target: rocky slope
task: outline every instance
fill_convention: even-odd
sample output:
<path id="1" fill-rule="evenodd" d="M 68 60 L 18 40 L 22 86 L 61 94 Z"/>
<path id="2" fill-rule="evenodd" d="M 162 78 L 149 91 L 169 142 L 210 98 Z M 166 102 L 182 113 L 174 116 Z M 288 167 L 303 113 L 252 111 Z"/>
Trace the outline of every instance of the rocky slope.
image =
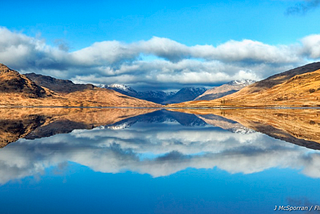
<path id="1" fill-rule="evenodd" d="M 25 76 L 0 63 L 0 106 L 83 106 L 102 107 L 106 106 L 115 107 L 159 107 L 160 105 L 121 94 L 112 90 L 105 89 L 94 87 L 91 85 L 82 85 L 73 84 L 71 81 L 59 80 L 53 78 L 42 76 L 40 79 L 36 80 L 39 84 L 39 85 Z M 36 75 L 28 75 L 32 77 Z M 69 85 L 71 89 L 68 89 Z"/>
<path id="2" fill-rule="evenodd" d="M 256 81 L 250 80 L 236 80 L 231 82 L 230 82 L 217 87 L 215 87 L 211 89 L 209 89 L 199 96 L 194 99 L 195 100 L 213 100 L 236 92 L 249 85 L 254 83 Z"/>
<path id="3" fill-rule="evenodd" d="M 279 106 L 296 107 L 308 106 L 313 107 L 320 106 L 320 62 L 313 63 L 287 71 L 270 77 L 264 80 L 260 81 L 248 86 L 237 92 L 212 101 L 194 101 L 177 104 L 170 106 L 177 107 L 218 107 L 222 106 L 229 107 L 275 107 Z"/>
<path id="4" fill-rule="evenodd" d="M 20 94 L 25 97 L 32 98 L 37 98 L 44 97 L 52 95 L 49 93 L 43 88 L 39 86 L 29 79 L 15 71 L 2 64 L 0 64 L 0 89 L 1 97 L 2 97 L 7 94 L 11 93 L 15 93 Z"/>
<path id="5" fill-rule="evenodd" d="M 56 92 L 65 93 L 69 93 L 77 91 L 82 91 L 88 89 L 92 89 L 95 87 L 91 84 L 74 84 L 72 81 L 68 80 L 64 80 L 58 79 L 48 76 L 33 73 L 29 73 L 24 75 L 26 76 L 26 77 L 38 85 L 49 89 Z"/>

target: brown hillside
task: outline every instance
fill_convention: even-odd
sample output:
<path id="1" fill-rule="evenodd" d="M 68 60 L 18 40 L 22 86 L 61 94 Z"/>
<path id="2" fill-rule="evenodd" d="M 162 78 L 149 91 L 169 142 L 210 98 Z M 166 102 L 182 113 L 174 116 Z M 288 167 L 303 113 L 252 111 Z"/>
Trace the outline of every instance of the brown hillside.
<path id="1" fill-rule="evenodd" d="M 233 81 L 229 83 L 224 84 L 220 86 L 209 89 L 202 94 L 195 98 L 194 100 L 212 100 L 217 99 L 224 96 L 234 93 L 251 84 L 253 84 L 254 81 L 250 80 L 248 80 L 241 82 Z"/>
<path id="2" fill-rule="evenodd" d="M 221 106 L 230 107 L 275 107 L 279 106 L 296 107 L 308 106 L 313 107 L 320 106 L 320 63 L 312 63 L 283 73 L 272 76 L 266 79 L 250 85 L 235 93 L 212 101 L 194 101 L 172 105 L 170 106 L 179 107 L 217 107 Z"/>
<path id="3" fill-rule="evenodd" d="M 84 106 L 94 106 L 101 107 L 105 106 L 126 107 L 161 107 L 161 105 L 160 104 L 156 104 L 149 101 L 143 100 L 125 95 L 122 94 L 113 90 L 107 89 L 99 88 L 95 88 L 90 90 L 78 91 L 74 92 L 64 95 L 64 97 L 68 100 L 73 103 L 77 103 Z M 83 100 L 86 102 L 81 102 L 81 100 Z"/>
<path id="4" fill-rule="evenodd" d="M 45 89 L 37 85 L 33 82 L 24 76 L 2 64 L 0 64 L 0 93 L 20 93 L 24 95 L 22 96 L 33 98 L 46 97 L 47 95 Z"/>
<path id="5" fill-rule="evenodd" d="M 162 106 L 151 102 L 130 97 L 111 90 L 98 88 L 91 85 L 80 85 L 74 84 L 70 81 L 54 79 L 46 76 L 45 80 L 52 83 L 46 84 L 55 91 L 53 91 L 45 87 L 41 87 L 24 75 L 20 74 L 4 65 L 0 63 L 0 106 L 73 106 L 108 107 L 158 107 Z M 54 83 L 59 84 L 66 83 L 58 91 L 59 87 L 53 87 Z"/>
<path id="6" fill-rule="evenodd" d="M 82 91 L 88 89 L 92 89 L 96 87 L 91 84 L 74 84 L 72 81 L 68 80 L 57 79 L 52 77 L 33 73 L 29 73 L 24 75 L 38 85 L 49 89 L 55 92 L 62 93 L 69 93 L 77 91 Z"/>

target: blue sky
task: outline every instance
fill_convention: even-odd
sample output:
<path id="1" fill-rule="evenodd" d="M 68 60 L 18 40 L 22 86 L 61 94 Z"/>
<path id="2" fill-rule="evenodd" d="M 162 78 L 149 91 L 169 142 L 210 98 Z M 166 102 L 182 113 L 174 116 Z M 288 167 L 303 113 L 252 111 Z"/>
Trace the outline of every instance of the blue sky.
<path id="1" fill-rule="evenodd" d="M 239 78 L 261 79 L 278 72 L 318 60 L 320 56 L 320 21 L 319 0 L 301 1 L 296 0 L 226 1 L 171 1 L 167 0 L 133 1 L 28 1 L 16 1 L 2 1 L 2 17 L 0 21 L 0 62 L 22 72 L 35 72 L 80 82 L 88 82 L 97 84 L 124 83 L 140 89 L 154 88 L 163 89 L 172 89 L 187 86 L 211 86 Z"/>

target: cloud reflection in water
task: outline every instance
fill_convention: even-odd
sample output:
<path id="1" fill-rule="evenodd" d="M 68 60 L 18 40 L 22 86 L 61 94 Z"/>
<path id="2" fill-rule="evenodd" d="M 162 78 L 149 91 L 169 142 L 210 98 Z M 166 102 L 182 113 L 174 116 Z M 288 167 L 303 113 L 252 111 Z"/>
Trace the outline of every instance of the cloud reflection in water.
<path id="1" fill-rule="evenodd" d="M 116 173 L 130 171 L 149 174 L 154 177 L 167 176 L 190 167 L 199 169 L 204 168 L 208 169 L 217 167 L 230 173 L 254 173 L 275 167 L 284 168 L 301 169 L 303 174 L 312 177 L 320 178 L 320 155 L 318 151 L 313 150 L 275 139 L 257 132 L 237 133 L 211 126 L 182 126 L 175 120 L 161 122 L 153 121 L 152 123 L 145 121 L 133 123 L 130 127 L 123 129 L 109 129 L 105 127 L 100 127 L 90 130 L 75 130 L 69 134 L 61 134 L 46 138 L 31 140 L 22 139 L 5 147 L 0 150 L 0 182 L 5 183 L 13 179 L 19 179 L 41 173 L 50 166 L 62 165 L 68 162 L 75 162 L 89 167 L 95 171 L 106 173 Z"/>

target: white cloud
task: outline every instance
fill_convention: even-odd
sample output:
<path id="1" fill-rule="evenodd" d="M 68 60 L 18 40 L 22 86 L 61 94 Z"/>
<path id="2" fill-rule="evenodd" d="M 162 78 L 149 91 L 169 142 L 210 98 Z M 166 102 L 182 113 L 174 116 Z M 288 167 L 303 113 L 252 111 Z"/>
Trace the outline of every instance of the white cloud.
<path id="1" fill-rule="evenodd" d="M 0 28 L 0 61 L 5 64 L 12 66 L 18 69 L 24 69 L 24 70 L 36 68 L 40 70 L 50 69 L 50 67 L 57 69 L 59 68 L 63 68 L 64 65 L 69 63 L 67 55 L 69 55 L 64 51 L 62 51 L 57 48 L 51 47 L 46 45 L 44 41 L 34 38 L 29 37 L 21 33 L 12 32 L 5 28 Z"/>
<path id="2" fill-rule="evenodd" d="M 271 45 L 256 41 L 249 40 L 235 41 L 231 40 L 217 46 L 209 45 L 202 45 L 188 46 L 166 38 L 154 37 L 146 41 L 139 41 L 132 43 L 124 43 L 117 41 L 109 41 L 97 42 L 88 47 L 70 53 L 66 48 L 53 47 L 46 44 L 44 40 L 27 36 L 22 33 L 11 31 L 5 28 L 0 28 L 0 62 L 25 73 L 32 72 L 56 76 L 54 77 L 71 79 L 80 82 L 103 83 L 108 84 L 112 83 L 143 84 L 151 86 L 169 83 L 182 86 L 186 84 L 211 85 L 236 79 L 261 79 L 271 75 L 320 58 L 320 35 L 312 35 L 302 38 L 300 43 L 288 45 Z M 154 56 L 154 59 L 144 60 L 144 56 Z"/>
<path id="3" fill-rule="evenodd" d="M 194 53 L 193 55 L 199 57 L 199 58 L 214 59 L 229 62 L 239 61 L 243 61 L 267 63 L 278 63 L 282 64 L 289 63 L 295 63 L 300 60 L 294 51 L 293 52 L 294 47 L 288 46 L 275 46 L 264 44 L 260 42 L 251 40 L 235 41 L 232 40 L 227 42 L 216 47 L 210 46 L 197 46 L 193 47 Z"/>
<path id="4" fill-rule="evenodd" d="M 303 45 L 302 52 L 304 54 L 309 58 L 314 59 L 319 59 L 320 57 L 320 35 L 309 35 L 311 36 L 304 37 L 301 41 Z"/>
<path id="5" fill-rule="evenodd" d="M 147 41 L 141 41 L 132 45 L 135 49 L 140 50 L 141 54 L 142 53 L 153 55 L 167 59 L 171 61 L 178 61 L 191 56 L 191 49 L 185 45 L 182 44 L 172 40 L 165 38 L 153 37 L 153 38 Z"/>
<path id="6" fill-rule="evenodd" d="M 116 41 L 106 41 L 100 42 L 95 43 L 89 47 L 71 53 L 71 58 L 75 60 L 75 64 L 80 65 L 91 66 L 95 66 L 108 65 L 127 60 L 132 60 L 137 57 L 139 53 L 125 44 L 121 44 L 120 42 Z"/>

